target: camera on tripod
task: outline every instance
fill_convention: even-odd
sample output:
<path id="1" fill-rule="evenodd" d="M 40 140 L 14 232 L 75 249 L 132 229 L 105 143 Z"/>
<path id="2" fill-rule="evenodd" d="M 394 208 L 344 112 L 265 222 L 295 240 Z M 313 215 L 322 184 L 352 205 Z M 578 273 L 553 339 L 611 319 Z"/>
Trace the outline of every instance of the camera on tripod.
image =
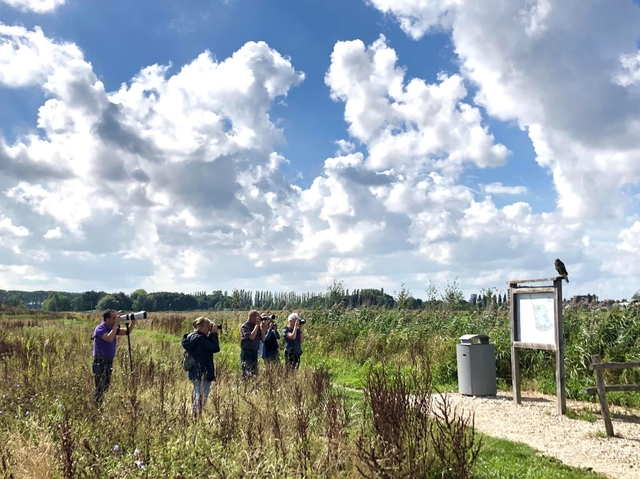
<path id="1" fill-rule="evenodd" d="M 145 311 L 140 311 L 140 312 L 125 314 L 120 315 L 119 318 L 123 321 L 128 322 L 134 320 L 147 319 L 147 312 Z M 119 311 L 120 314 L 123 311 Z"/>

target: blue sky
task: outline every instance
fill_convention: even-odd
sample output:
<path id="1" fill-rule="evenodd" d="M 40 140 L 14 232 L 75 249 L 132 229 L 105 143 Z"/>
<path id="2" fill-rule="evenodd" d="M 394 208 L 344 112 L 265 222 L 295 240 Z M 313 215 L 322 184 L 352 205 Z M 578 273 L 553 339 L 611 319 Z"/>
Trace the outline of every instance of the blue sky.
<path id="1" fill-rule="evenodd" d="M 7 49 L 0 55 L 0 127 L 6 143 L 7 168 L 15 173 L 1 184 L 0 223 L 7 225 L 1 264 L 15 275 L 0 287 L 29 287 L 51 282 L 64 289 L 158 287 L 181 290 L 233 287 L 317 290 L 336 277 L 351 287 L 397 287 L 404 281 L 420 296 L 427 278 L 441 285 L 458 276 L 467 293 L 489 286 L 501 287 L 510 274 L 549 274 L 542 266 L 562 254 L 583 277 L 577 288 L 600 288 L 619 296 L 612 273 L 635 277 L 639 272 L 627 266 L 638 250 L 633 240 L 637 211 L 634 189 L 638 181 L 633 133 L 637 70 L 638 5 L 626 1 L 602 14 L 600 7 L 546 0 L 514 2 L 507 7 L 493 0 L 451 6 L 443 0 L 428 7 L 417 0 L 399 4 L 383 0 L 312 1 L 257 0 L 62 2 L 54 9 L 43 8 L 47 0 L 0 0 L 0 22 L 7 27 L 23 27 L 25 34 L 7 30 L 0 38 L 7 45 L 25 44 L 23 50 Z M 133 178 L 117 185 L 123 191 L 138 181 L 150 200 L 149 214 L 118 204 L 95 210 L 95 171 L 106 171 L 121 160 L 102 156 L 97 122 L 85 138 L 77 128 L 80 111 L 62 92 L 64 85 L 48 86 L 73 70 L 72 54 L 61 53 L 60 65 L 49 65 L 30 34 L 40 27 L 52 51 L 66 52 L 64 44 L 79 47 L 84 71 L 105 85 L 99 109 L 83 119 L 88 124 L 105 113 L 106 102 L 119 105 L 121 126 L 168 158 L 171 145 L 149 132 L 158 127 L 133 111 L 144 101 L 129 90 L 133 77 L 150 64 L 173 65 L 164 78 L 175 78 L 207 49 L 212 54 L 211 70 L 255 42 L 265 42 L 273 54 L 257 53 L 264 63 L 284 59 L 291 71 L 276 74 L 287 86 L 266 105 L 272 127 L 283 129 L 285 144 L 252 126 L 253 145 L 231 155 L 232 168 L 210 151 L 199 171 L 213 182 L 213 191 L 236 191 L 222 204 L 212 192 L 202 191 L 213 210 L 237 200 L 250 219 L 231 219 L 223 225 L 219 215 L 200 223 L 201 215 L 171 185 L 145 154 L 122 151 L 123 167 Z M 379 93 L 393 84 L 371 77 L 369 86 L 354 84 L 368 55 L 373 66 L 376 53 L 397 55 L 397 67 L 405 68 L 404 86 L 413 78 L 444 88 L 438 73 L 460 81 L 466 91 L 433 117 L 436 124 L 416 122 L 421 98 L 409 95 L 398 101 Z M 57 266 L 88 272 L 87 264 L 69 265 L 68 252 L 80 248 L 95 268 L 104 262 L 123 266 L 133 258 L 141 262 L 141 274 L 122 286 L 112 279 L 94 284 L 89 273 L 66 276 Z M 77 163 L 68 165 L 69 178 L 41 181 L 30 174 L 59 151 L 85 150 L 92 173 Z M 112 225 L 117 237 L 108 260 L 97 251 L 90 232 L 93 222 Z M 185 208 L 175 214 L 190 240 L 184 244 L 163 234 L 170 211 L 159 212 L 157 200 Z M 149 219 L 154 244 L 134 244 L 125 240 L 125 225 L 138 217 Z M 236 98 L 221 99 L 208 108 L 227 126 L 243 123 L 233 110 Z M 246 171 L 256 172 L 252 182 L 278 198 L 259 205 L 246 201 Z M 216 95 L 217 85 L 205 85 L 190 77 L 195 103 Z M 620 134 L 595 137 L 585 131 L 605 131 L 597 125 L 599 111 Z M 372 125 L 377 115 L 387 115 L 384 124 L 395 124 L 391 138 Z M 51 151 L 50 157 L 29 143 L 28 134 L 35 132 Z M 270 152 L 282 155 L 288 161 L 265 173 Z M 17 80 L 12 72 L 33 63 L 33 78 Z M 51 205 L 82 205 L 82 212 L 58 213 Z M 88 188 L 82 193 L 59 194 L 74 181 Z M 481 115 L 478 119 L 451 118 L 467 107 Z M 379 178 L 361 192 L 354 177 Z M 614 253 L 622 269 L 602 263 L 602 255 Z M 39 110 L 48 99 L 58 99 L 65 108 Z M 76 118 L 76 127 L 62 131 L 56 126 L 66 118 Z M 189 171 L 180 169 L 169 174 L 189 185 Z M 611 21 L 622 22 L 616 37 L 605 33 Z M 245 108 L 260 110 L 258 97 L 246 98 Z M 230 251 L 245 273 L 225 263 Z M 353 150 L 339 153 L 338 140 L 351 142 Z M 168 266 L 162 255 L 192 263 Z M 271 254 L 261 261 L 250 254 L 257 249 Z M 569 17 L 581 18 L 569 30 L 562 26 Z M 124 83 L 128 94 L 116 99 L 112 96 Z M 605 113 L 597 98 L 613 98 Z M 203 236 L 217 239 L 197 247 L 194 242 Z M 207 143 L 195 124 L 189 134 Z M 165 281 L 147 275 L 161 267 Z M 289 270 L 297 271 L 297 283 L 286 280 Z M 617 170 L 628 171 L 628 180 L 617 180 Z M 37 263 L 20 257 L 27 254 L 45 259 Z M 22 144 L 31 164 L 17 155 Z M 301 83 L 289 75 L 304 72 Z M 355 39 L 368 49 L 359 54 Z M 352 160 L 346 154 L 360 152 L 363 156 Z M 347 119 L 347 111 L 360 111 Z"/>

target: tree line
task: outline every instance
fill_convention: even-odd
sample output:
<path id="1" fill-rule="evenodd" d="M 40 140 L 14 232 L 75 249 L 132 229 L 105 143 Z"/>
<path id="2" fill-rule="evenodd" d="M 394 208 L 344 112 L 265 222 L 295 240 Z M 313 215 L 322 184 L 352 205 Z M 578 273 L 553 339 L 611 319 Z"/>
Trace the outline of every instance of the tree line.
<path id="1" fill-rule="evenodd" d="M 230 292 L 219 290 L 210 292 L 202 291 L 188 294 L 173 292 L 150 292 L 140 289 L 128 294 L 122 292 L 112 293 L 101 291 L 88 291 L 80 293 L 53 291 L 34 291 L 0 290 L 0 305 L 55 311 L 86 311 L 110 309 L 132 311 L 145 310 L 151 312 L 201 310 L 247 310 L 255 308 L 262 310 L 282 310 L 323 308 L 338 305 L 349 308 L 370 307 L 380 307 L 390 309 L 432 309 L 445 306 L 449 309 L 467 309 L 473 307 L 501 306 L 506 303 L 506 295 L 497 295 L 490 290 L 484 290 L 485 295 L 472 296 L 471 300 L 466 302 L 456 280 L 441 293 L 430 283 L 425 300 L 415 297 L 403 284 L 400 290 L 391 295 L 385 292 L 384 288 L 376 289 L 371 288 L 350 290 L 344 287 L 343 282 L 336 280 L 322 292 L 310 292 L 306 293 L 235 289 Z"/>

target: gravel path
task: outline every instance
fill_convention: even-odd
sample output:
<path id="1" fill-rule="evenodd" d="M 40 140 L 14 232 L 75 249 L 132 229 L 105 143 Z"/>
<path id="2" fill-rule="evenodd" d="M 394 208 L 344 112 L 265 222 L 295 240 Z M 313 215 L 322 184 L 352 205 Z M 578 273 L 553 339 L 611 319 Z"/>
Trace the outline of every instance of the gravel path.
<path id="1" fill-rule="evenodd" d="M 546 396 L 541 394 L 523 391 L 522 405 L 516 406 L 511 395 L 500 391 L 497 396 L 487 397 L 470 397 L 453 393 L 449 394 L 454 404 L 461 407 L 464 412 L 474 412 L 476 429 L 488 435 L 528 444 L 545 455 L 554 456 L 564 463 L 571 466 L 591 469 L 610 478 L 623 479 L 640 479 L 640 413 L 612 407 L 613 425 L 616 437 L 606 438 L 604 423 L 599 412 L 599 405 L 590 403 L 567 400 L 567 409 L 582 413 L 593 410 L 596 414 L 597 420 L 593 422 L 556 416 L 556 396 Z M 434 400 L 438 399 L 438 395 L 434 395 Z"/>

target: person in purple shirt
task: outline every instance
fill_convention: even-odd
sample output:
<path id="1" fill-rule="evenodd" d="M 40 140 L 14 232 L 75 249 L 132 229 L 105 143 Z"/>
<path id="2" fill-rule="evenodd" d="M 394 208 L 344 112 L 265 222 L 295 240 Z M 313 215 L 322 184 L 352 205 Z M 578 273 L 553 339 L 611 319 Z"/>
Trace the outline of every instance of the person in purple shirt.
<path id="1" fill-rule="evenodd" d="M 94 375 L 95 386 L 94 397 L 95 402 L 101 405 L 104 395 L 109 387 L 113 364 L 113 360 L 116 352 L 116 336 L 121 335 L 126 335 L 135 327 L 136 321 L 132 319 L 128 329 L 120 328 L 121 319 L 114 310 L 108 309 L 103 314 L 103 322 L 96 327 L 93 334 L 93 354 L 92 371 Z"/>

